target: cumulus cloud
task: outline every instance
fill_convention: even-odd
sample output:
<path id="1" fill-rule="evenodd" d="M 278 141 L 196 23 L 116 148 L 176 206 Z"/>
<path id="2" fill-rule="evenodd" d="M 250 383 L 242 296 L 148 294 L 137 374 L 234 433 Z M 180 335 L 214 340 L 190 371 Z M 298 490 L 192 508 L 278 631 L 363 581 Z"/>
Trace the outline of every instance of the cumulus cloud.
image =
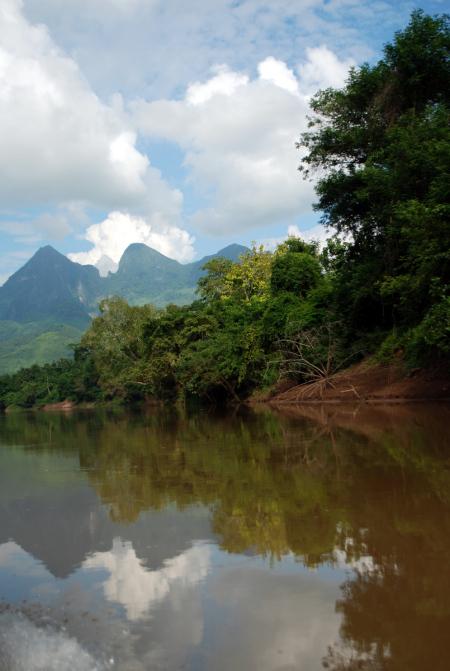
<path id="1" fill-rule="evenodd" d="M 304 126 L 310 95 L 318 86 L 341 84 L 350 64 L 325 46 L 309 47 L 305 61 L 294 69 L 276 55 L 287 48 L 272 39 L 273 28 L 308 16 L 313 30 L 312 10 L 317 0 L 281 3 L 246 0 L 240 3 L 195 1 L 195 13 L 177 0 L 66 0 L 63 13 L 58 0 L 2 0 L 0 11 L 0 143 L 0 196 L 3 208 L 21 212 L 16 221 L 5 221 L 0 227 L 22 243 L 35 245 L 41 238 L 56 240 L 85 228 L 89 223 L 74 216 L 72 210 L 111 213 L 99 224 L 90 225 L 85 236 L 93 245 L 92 250 L 71 256 L 84 263 L 98 263 L 102 256 L 115 260 L 131 242 L 143 242 L 184 262 L 193 258 L 192 237 L 182 228 L 183 194 L 171 186 L 141 149 L 139 133 L 178 144 L 183 151 L 194 199 L 199 196 L 203 205 L 190 208 L 189 223 L 202 233 L 231 234 L 268 225 L 294 223 L 302 213 L 309 211 L 313 197 L 312 184 L 301 182 L 296 169 L 300 158 L 294 144 Z M 123 42 L 113 37 L 126 33 L 126 42 L 145 27 L 145 38 L 159 56 L 146 64 L 145 78 L 157 82 L 154 60 L 165 81 L 173 81 L 178 97 L 128 104 L 119 94 L 103 99 L 93 91 L 90 66 L 108 54 L 107 65 L 118 83 Z M 241 42 L 258 45 L 259 65 L 245 48 L 241 52 L 243 66 L 214 66 L 207 77 L 204 73 L 214 62 L 235 63 Z M 182 35 L 193 43 L 183 53 L 183 65 L 172 48 L 164 59 L 161 52 Z M 113 53 L 99 50 L 97 42 L 99 24 L 103 21 Z M 148 90 L 141 69 L 127 66 L 129 80 L 138 72 L 139 90 Z M 84 40 L 93 38 L 89 61 L 82 59 Z M 72 44 L 63 27 L 76 25 Z M 189 75 L 192 79 L 181 99 L 178 93 Z M 147 35 L 157 26 L 158 32 L 151 41 Z M 27 210 L 39 213 L 29 218 L 23 212 Z M 65 52 L 56 45 L 55 37 L 65 46 Z M 255 67 L 256 75 L 245 69 Z"/>
<path id="2" fill-rule="evenodd" d="M 205 83 L 198 82 L 190 85 L 187 91 L 186 98 L 187 103 L 195 106 L 202 105 L 212 98 L 217 95 L 223 95 L 230 96 L 234 94 L 239 87 L 247 85 L 249 80 L 247 76 L 234 72 L 230 71 L 226 65 L 221 65 L 212 69 L 217 73 Z"/>
<path id="3" fill-rule="evenodd" d="M 178 217 L 182 202 L 181 194 L 169 186 L 136 146 L 136 134 L 117 105 L 107 105 L 98 98 L 89 86 L 75 62 L 57 48 L 44 25 L 33 25 L 23 16 L 22 3 L 18 0 L 2 0 L 0 11 L 0 30 L 2 37 L 0 48 L 0 139 L 2 150 L 0 157 L 0 196 L 3 207 L 46 206 L 77 201 L 108 210 L 119 207 L 136 208 Z"/>
<path id="4" fill-rule="evenodd" d="M 117 264 L 126 248 L 133 243 L 143 243 L 170 257 L 182 262 L 189 261 L 194 257 L 194 239 L 184 230 L 176 226 L 169 225 L 159 214 L 146 218 L 114 210 L 103 222 L 89 226 L 83 236 L 93 245 L 92 249 L 86 252 L 74 253 L 68 255 L 71 260 L 82 264 L 105 265 L 105 257 Z M 112 270 L 114 265 L 107 268 Z"/>
<path id="5" fill-rule="evenodd" d="M 341 61 L 326 47 L 308 50 L 306 60 L 296 73 L 282 61 L 269 57 L 258 64 L 258 76 L 252 78 L 221 65 L 206 82 L 190 84 L 182 100 L 138 101 L 132 105 L 135 122 L 140 131 L 152 138 L 162 138 L 176 143 L 185 151 L 185 163 L 189 170 L 192 183 L 207 200 L 207 205 L 193 214 L 190 223 L 200 231 L 219 234 L 292 221 L 310 210 L 313 199 L 313 185 L 300 179 L 297 169 L 300 158 L 294 144 L 305 127 L 312 86 L 341 85 L 349 66 L 349 61 Z"/>
<path id="6" fill-rule="evenodd" d="M 293 94 L 299 94 L 299 87 L 298 82 L 292 70 L 289 69 L 285 63 L 272 57 L 268 57 L 258 65 L 258 71 L 261 80 L 266 80 L 287 91 Z"/>
<path id="7" fill-rule="evenodd" d="M 298 75 L 301 81 L 302 89 L 307 93 L 312 94 L 320 88 L 335 87 L 339 87 L 343 85 L 348 75 L 349 69 L 356 64 L 353 59 L 340 60 L 327 46 L 322 45 L 318 47 L 306 49 L 306 62 L 298 67 Z"/>

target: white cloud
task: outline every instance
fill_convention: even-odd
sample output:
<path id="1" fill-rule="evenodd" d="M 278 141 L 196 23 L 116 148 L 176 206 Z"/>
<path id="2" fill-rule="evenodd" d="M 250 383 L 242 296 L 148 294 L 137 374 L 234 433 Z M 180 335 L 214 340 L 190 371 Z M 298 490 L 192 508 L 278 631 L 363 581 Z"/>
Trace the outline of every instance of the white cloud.
<path id="1" fill-rule="evenodd" d="M 13 237 L 16 241 L 21 243 L 36 244 L 43 236 L 47 239 L 60 239 L 69 234 L 72 230 L 71 216 L 64 210 L 57 211 L 44 213 L 33 218 L 22 218 L 0 221 L 0 231 L 4 232 Z"/>
<path id="2" fill-rule="evenodd" d="M 116 273 L 119 264 L 106 255 L 102 255 L 96 262 L 95 264 L 98 270 L 101 277 L 107 277 L 109 273 Z"/>
<path id="3" fill-rule="evenodd" d="M 150 608 L 164 600 L 169 594 L 175 585 L 189 586 L 194 585 L 207 576 L 210 564 L 210 549 L 205 545 L 196 545 L 177 556 L 166 561 L 162 568 L 155 570 L 148 570 L 137 556 L 131 543 L 117 538 L 113 542 L 112 551 L 96 553 L 84 562 L 83 567 L 90 569 L 105 569 L 109 572 L 109 576 L 103 584 L 105 597 L 124 606 L 129 620 L 138 620 L 147 614 Z"/>
<path id="4" fill-rule="evenodd" d="M 214 77 L 210 78 L 206 83 L 197 82 L 190 85 L 187 90 L 186 97 L 186 101 L 193 105 L 202 105 L 216 95 L 225 95 L 229 96 L 233 95 L 240 86 L 244 86 L 248 84 L 248 76 L 230 71 L 226 65 L 221 65 L 213 69 L 218 73 Z"/>
<path id="5" fill-rule="evenodd" d="M 79 263 L 96 265 L 104 257 L 109 257 L 114 263 L 118 263 L 125 249 L 132 243 L 143 243 L 170 257 L 182 262 L 191 260 L 194 255 L 193 243 L 194 239 L 184 230 L 176 226 L 169 225 L 160 214 L 156 214 L 146 218 L 115 211 L 110 213 L 106 219 L 100 223 L 89 226 L 84 236 L 93 246 L 91 251 L 69 254 L 70 259 Z"/>
<path id="6" fill-rule="evenodd" d="M 289 225 L 285 235 L 275 238 L 265 238 L 259 241 L 267 250 L 273 250 L 280 244 L 290 237 L 300 238 L 307 242 L 312 242 L 310 241 L 319 242 L 319 246 L 323 246 L 328 238 L 331 237 L 331 233 L 327 232 L 324 226 L 319 224 L 308 229 L 302 230 L 296 225 Z"/>
<path id="7" fill-rule="evenodd" d="M 140 131 L 152 138 L 164 138 L 179 144 L 185 153 L 185 163 L 189 170 L 192 183 L 209 202 L 207 206 L 195 212 L 191 219 L 192 225 L 203 232 L 218 234 L 242 231 L 246 229 L 288 222 L 309 211 L 314 197 L 312 184 L 301 179 L 297 170 L 300 159 L 295 143 L 306 124 L 312 81 L 318 85 L 341 84 L 349 62 L 342 62 L 328 49 L 322 47 L 308 52 L 308 60 L 299 70 L 298 77 L 284 62 L 271 57 L 267 58 L 258 65 L 258 76 L 253 79 L 222 66 L 205 84 L 196 83 L 188 87 L 185 97 L 180 100 L 138 101 L 132 105 L 135 121 Z"/>
<path id="8" fill-rule="evenodd" d="M 34 21 L 45 22 L 58 42 L 74 56 L 96 91 L 107 97 L 119 89 L 128 97 L 144 95 L 151 99 L 171 96 L 192 81 L 204 80 L 210 67 L 218 63 L 228 63 L 234 71 L 253 67 L 269 54 L 294 64 L 306 48 L 326 43 L 335 51 L 361 61 L 372 56 L 371 45 L 380 45 L 380 36 L 373 28 L 375 20 L 387 34 L 398 27 L 410 11 L 408 0 L 399 0 L 380 9 L 378 4 L 364 0 L 357 2 L 326 2 L 318 0 L 204 0 L 74 0 L 24 0 L 25 10 Z M 358 28 L 354 26 L 358 15 Z"/>
<path id="9" fill-rule="evenodd" d="M 168 186 L 146 157 L 136 147 L 136 135 L 117 104 L 110 106 L 102 103 L 86 82 L 75 61 L 59 50 L 44 25 L 33 25 L 24 18 L 20 0 L 3 0 L 0 9 L 0 30 L 2 37 L 0 49 L 0 196 L 3 207 L 40 206 L 44 208 L 76 201 L 105 209 L 123 208 L 162 213 L 175 218 L 180 214 L 182 195 Z"/>
<path id="10" fill-rule="evenodd" d="M 335 87 L 339 87 L 343 86 L 348 75 L 349 69 L 355 65 L 355 61 L 351 59 L 340 60 L 327 46 L 323 45 L 313 48 L 306 48 L 306 54 L 307 58 L 306 62 L 298 67 L 298 73 L 302 88 L 306 92 L 313 95 L 319 88 Z"/>
<path id="11" fill-rule="evenodd" d="M 308 229 L 301 231 L 296 225 L 292 225 L 288 227 L 288 237 L 299 237 L 308 242 L 312 241 L 316 241 L 323 245 L 326 242 L 327 238 L 331 237 L 331 233 L 328 232 L 324 226 L 319 224 Z"/>
<path id="12" fill-rule="evenodd" d="M 295 94 L 299 94 L 299 89 L 298 82 L 292 70 L 290 70 L 284 62 L 277 60 L 273 57 L 269 57 L 259 64 L 258 69 L 259 75 L 261 79 L 271 82 L 277 86 L 284 89 L 289 92 Z"/>
<path id="13" fill-rule="evenodd" d="M 221 51 L 211 45 L 227 44 L 223 53 L 233 61 L 237 43 L 241 45 L 243 25 L 248 43 L 258 43 L 258 53 L 279 53 L 280 48 L 267 36 L 288 18 L 295 22 L 308 13 L 310 23 L 316 0 L 289 1 L 282 9 L 278 2 L 247 0 L 237 4 L 224 0 L 213 3 L 195 0 L 195 12 L 175 0 L 131 0 L 67 0 L 62 13 L 59 0 L 3 0 L 0 9 L 0 143 L 0 196 L 3 207 L 18 211 L 27 207 L 41 213 L 32 218 L 22 214 L 0 227 L 26 245 L 37 244 L 41 238 L 56 240 L 85 228 L 89 224 L 73 211 L 111 212 L 103 222 L 89 227 L 86 235 L 94 249 L 74 256 L 81 261 L 95 263 L 104 255 L 115 261 L 130 242 L 144 242 L 182 262 L 193 258 L 192 239 L 182 227 L 183 194 L 168 184 L 139 147 L 138 130 L 155 139 L 165 138 L 180 145 L 194 192 L 204 198 L 204 204 L 190 215 L 191 225 L 204 232 L 233 234 L 249 229 L 293 221 L 309 210 L 314 196 L 312 184 L 303 182 L 296 169 L 300 158 L 294 144 L 304 126 L 311 91 L 321 85 L 341 84 L 350 60 L 341 60 L 325 46 L 309 48 L 306 61 L 295 70 L 274 55 L 259 61 L 256 76 L 225 65 L 213 67 L 211 77 L 199 77 Z M 118 59 L 124 45 L 114 38 L 116 29 L 127 36 L 140 26 L 159 31 L 155 39 L 155 58 L 148 62 L 147 79 L 155 79 L 154 60 L 167 80 L 179 87 L 189 73 L 191 80 L 183 97 L 132 104 L 133 117 L 128 116 L 129 104 L 117 93 L 106 103 L 93 90 L 79 67 L 87 26 L 96 27 L 103 18 L 114 53 L 108 61 L 109 71 L 121 70 Z M 182 34 L 192 42 L 183 67 L 168 46 Z M 75 41 L 69 49 L 61 18 L 71 23 L 75 18 Z M 241 57 L 249 68 L 255 62 L 243 48 Z M 51 28 L 30 21 L 29 17 L 47 19 Z M 57 47 L 54 34 L 65 43 L 67 53 Z M 134 77 L 134 68 L 128 67 L 127 76 Z M 96 46 L 96 60 L 104 58 Z M 199 68 L 192 60 L 193 53 L 199 60 Z"/>

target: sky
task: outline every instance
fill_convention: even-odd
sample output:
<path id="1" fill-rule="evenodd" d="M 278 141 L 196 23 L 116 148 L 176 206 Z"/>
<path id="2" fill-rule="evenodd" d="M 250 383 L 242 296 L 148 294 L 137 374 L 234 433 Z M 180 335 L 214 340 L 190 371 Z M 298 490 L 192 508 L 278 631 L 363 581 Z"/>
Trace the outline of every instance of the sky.
<path id="1" fill-rule="evenodd" d="M 131 242 L 142 242 L 183 263 L 194 260 L 234 242 L 275 244 L 289 233 L 315 239 L 324 235 L 314 211 L 314 183 L 303 181 L 297 169 L 301 157 L 294 144 L 306 127 L 310 97 L 320 88 L 343 86 L 349 67 L 376 61 L 395 31 L 405 26 L 412 10 L 419 7 L 434 15 L 446 9 L 444 1 L 374 0 L 0 0 L 0 285 L 43 245 L 50 244 L 77 262 L 96 264 L 105 255 L 115 264 Z"/>

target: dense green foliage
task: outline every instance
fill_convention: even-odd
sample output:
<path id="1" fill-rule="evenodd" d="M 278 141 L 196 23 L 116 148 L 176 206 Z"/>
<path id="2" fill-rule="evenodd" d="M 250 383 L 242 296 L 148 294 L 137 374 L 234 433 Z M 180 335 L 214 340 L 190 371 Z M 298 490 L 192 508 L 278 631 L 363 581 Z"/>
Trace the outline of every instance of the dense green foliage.
<path id="1" fill-rule="evenodd" d="M 74 349 L 74 359 L 30 368 L 0 379 L 0 397 L 6 405 L 27 406 L 68 399 L 76 401 L 117 400 L 131 401 L 149 397 L 167 400 L 195 397 L 205 400 L 242 400 L 256 388 L 276 382 L 282 358 L 279 342 L 287 335 L 295 335 L 299 330 L 324 321 L 331 309 L 326 304 L 328 280 L 323 270 L 316 246 L 302 246 L 294 252 L 295 240 L 289 240 L 272 254 L 257 246 L 242 256 L 239 262 L 214 258 L 206 264 L 207 273 L 199 280 L 197 301 L 188 306 L 170 305 L 161 310 L 151 306 L 131 306 L 123 299 L 116 297 L 100 302 L 100 313 Z M 280 280 L 273 281 L 273 276 L 286 260 L 295 281 L 292 290 Z"/>
<path id="2" fill-rule="evenodd" d="M 412 14 L 410 24 L 385 47 L 383 59 L 373 67 L 367 65 L 351 71 L 345 89 L 320 91 L 312 101 L 313 116 L 309 132 L 304 134 L 300 143 L 307 151 L 300 169 L 307 175 L 316 170 L 320 171 L 317 208 L 323 212 L 322 221 L 350 241 L 339 249 L 332 260 L 336 304 L 346 323 L 350 334 L 380 333 L 391 337 L 394 329 L 399 343 L 404 345 L 411 356 L 449 354 L 450 216 L 449 192 L 450 184 L 450 37 L 448 16 L 433 18 L 417 11 Z"/>
<path id="3" fill-rule="evenodd" d="M 0 380 L 0 398 L 3 403 L 25 406 L 55 400 L 118 400 L 197 398 L 210 401 L 241 400 L 257 389 L 273 384 L 282 376 L 303 382 L 327 379 L 357 356 L 376 353 L 386 360 L 400 349 L 411 366 L 434 361 L 447 366 L 450 355 L 450 247 L 449 194 L 450 122 L 449 109 L 450 73 L 450 34 L 447 16 L 434 18 L 415 11 L 406 30 L 395 35 L 378 64 L 351 70 L 344 89 L 320 91 L 313 99 L 310 127 L 298 144 L 306 150 L 300 170 L 307 176 L 318 170 L 317 194 L 323 222 L 336 232 L 321 252 L 316 244 L 290 238 L 272 253 L 256 246 L 237 260 L 214 257 L 205 264 L 206 276 L 195 267 L 198 299 L 188 306 L 132 307 L 119 297 L 101 302 L 101 311 L 76 348 L 73 363 L 62 362 L 22 372 Z M 145 291 L 145 279 L 136 274 L 139 263 L 131 263 L 136 291 Z M 133 245 L 128 253 L 138 260 L 149 252 Z M 175 272 L 174 261 L 166 272 Z"/>

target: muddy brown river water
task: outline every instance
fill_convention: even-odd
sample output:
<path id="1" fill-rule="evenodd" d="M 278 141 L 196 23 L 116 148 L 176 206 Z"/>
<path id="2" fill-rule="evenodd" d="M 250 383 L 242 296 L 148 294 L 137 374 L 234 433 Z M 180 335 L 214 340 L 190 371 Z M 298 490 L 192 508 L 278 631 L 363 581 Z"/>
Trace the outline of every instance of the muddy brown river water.
<path id="1" fill-rule="evenodd" d="M 450 406 L 446 405 L 347 406 L 246 410 L 223 414 L 166 411 L 130 412 L 21 413 L 0 416 L 0 671 L 182 670 L 241 671 L 311 671 L 325 668 L 335 671 L 437 671 L 450 669 Z"/>

